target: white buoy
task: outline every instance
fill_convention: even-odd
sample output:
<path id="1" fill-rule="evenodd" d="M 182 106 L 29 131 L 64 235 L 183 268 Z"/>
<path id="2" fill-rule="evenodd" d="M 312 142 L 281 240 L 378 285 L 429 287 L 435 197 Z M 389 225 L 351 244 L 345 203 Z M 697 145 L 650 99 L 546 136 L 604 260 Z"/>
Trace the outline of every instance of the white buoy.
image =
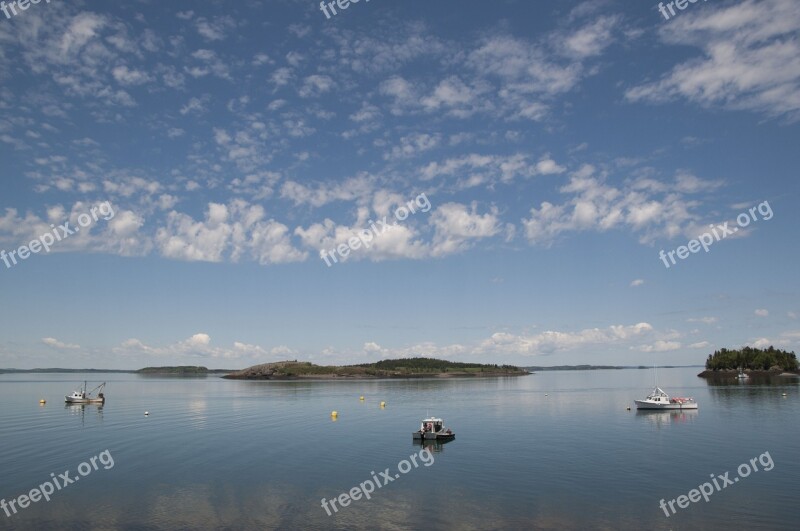
<path id="1" fill-rule="evenodd" d="M 147 416 L 149 416 L 149 411 L 145 411 L 144 415 Z"/>

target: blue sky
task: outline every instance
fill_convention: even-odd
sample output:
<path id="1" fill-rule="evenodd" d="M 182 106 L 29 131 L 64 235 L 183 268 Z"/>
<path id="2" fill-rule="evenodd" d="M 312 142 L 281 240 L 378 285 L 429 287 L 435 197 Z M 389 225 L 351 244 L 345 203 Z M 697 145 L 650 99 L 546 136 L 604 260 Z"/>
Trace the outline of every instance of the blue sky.
<path id="1" fill-rule="evenodd" d="M 362 1 L 327 19 L 315 1 L 259 2 L 41 2 L 0 22 L 0 250 L 13 252 L 65 224 L 83 229 L 10 266 L 0 262 L 0 367 L 134 367 L 188 363 L 227 368 L 292 358 L 324 363 L 354 363 L 421 355 L 457 360 L 530 365 L 580 364 L 700 364 L 714 348 L 773 345 L 794 350 L 800 345 L 798 278 L 800 71 L 800 6 L 793 0 L 696 2 L 666 21 L 654 2 Z M 320 257 L 384 217 L 391 225 L 397 208 L 424 193 L 430 210 L 418 211 L 329 268 Z M 770 213 L 668 268 L 658 256 L 685 244 L 767 201 Z M 114 214 L 82 222 L 105 203 Z"/>

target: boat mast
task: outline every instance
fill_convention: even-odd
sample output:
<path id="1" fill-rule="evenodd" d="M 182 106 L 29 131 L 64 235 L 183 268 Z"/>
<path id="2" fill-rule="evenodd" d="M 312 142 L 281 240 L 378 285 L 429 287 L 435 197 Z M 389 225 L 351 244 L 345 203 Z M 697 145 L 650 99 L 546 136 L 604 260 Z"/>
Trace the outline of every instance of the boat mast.
<path id="1" fill-rule="evenodd" d="M 654 356 L 654 387 L 657 388 L 658 388 L 657 376 L 657 369 L 655 357 L 655 353 Z"/>

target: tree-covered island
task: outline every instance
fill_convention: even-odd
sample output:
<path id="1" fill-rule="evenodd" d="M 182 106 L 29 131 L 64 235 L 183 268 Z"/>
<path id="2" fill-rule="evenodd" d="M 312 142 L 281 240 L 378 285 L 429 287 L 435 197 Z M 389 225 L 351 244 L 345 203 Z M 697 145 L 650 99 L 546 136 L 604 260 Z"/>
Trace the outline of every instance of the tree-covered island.
<path id="1" fill-rule="evenodd" d="M 740 369 L 746 372 L 765 373 L 780 373 L 785 372 L 799 374 L 797 357 L 794 352 L 788 352 L 771 346 L 765 349 L 746 347 L 737 350 L 721 349 L 708 356 L 705 366 L 706 370 L 698 375 L 702 377 L 712 377 L 718 375 L 725 375 Z"/>
<path id="2" fill-rule="evenodd" d="M 318 379 L 417 378 L 444 377 L 482 377 L 526 375 L 530 372 L 515 366 L 452 362 L 428 358 L 406 358 L 404 359 L 384 360 L 374 363 L 343 366 L 321 366 L 307 362 L 287 361 L 257 365 L 225 375 L 224 378 L 235 379 L 268 380 Z"/>

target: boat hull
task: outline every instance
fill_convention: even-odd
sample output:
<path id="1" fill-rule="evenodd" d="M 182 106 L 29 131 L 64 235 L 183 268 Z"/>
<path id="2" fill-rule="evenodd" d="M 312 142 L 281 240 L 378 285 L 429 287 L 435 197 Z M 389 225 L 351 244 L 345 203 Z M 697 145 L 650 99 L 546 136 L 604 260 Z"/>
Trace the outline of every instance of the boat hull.
<path id="1" fill-rule="evenodd" d="M 437 433 L 427 432 L 423 434 L 418 431 L 412 433 L 413 440 L 423 441 L 421 440 L 430 441 L 447 441 L 452 440 L 456 437 L 454 433 Z"/>
<path id="2" fill-rule="evenodd" d="M 635 402 L 637 409 L 660 410 L 677 410 L 698 409 L 698 403 L 670 403 L 662 404 L 639 400 L 635 400 Z"/>
<path id="3" fill-rule="evenodd" d="M 104 404 L 105 400 L 104 398 L 74 398 L 65 396 L 65 403 L 76 404 Z"/>

